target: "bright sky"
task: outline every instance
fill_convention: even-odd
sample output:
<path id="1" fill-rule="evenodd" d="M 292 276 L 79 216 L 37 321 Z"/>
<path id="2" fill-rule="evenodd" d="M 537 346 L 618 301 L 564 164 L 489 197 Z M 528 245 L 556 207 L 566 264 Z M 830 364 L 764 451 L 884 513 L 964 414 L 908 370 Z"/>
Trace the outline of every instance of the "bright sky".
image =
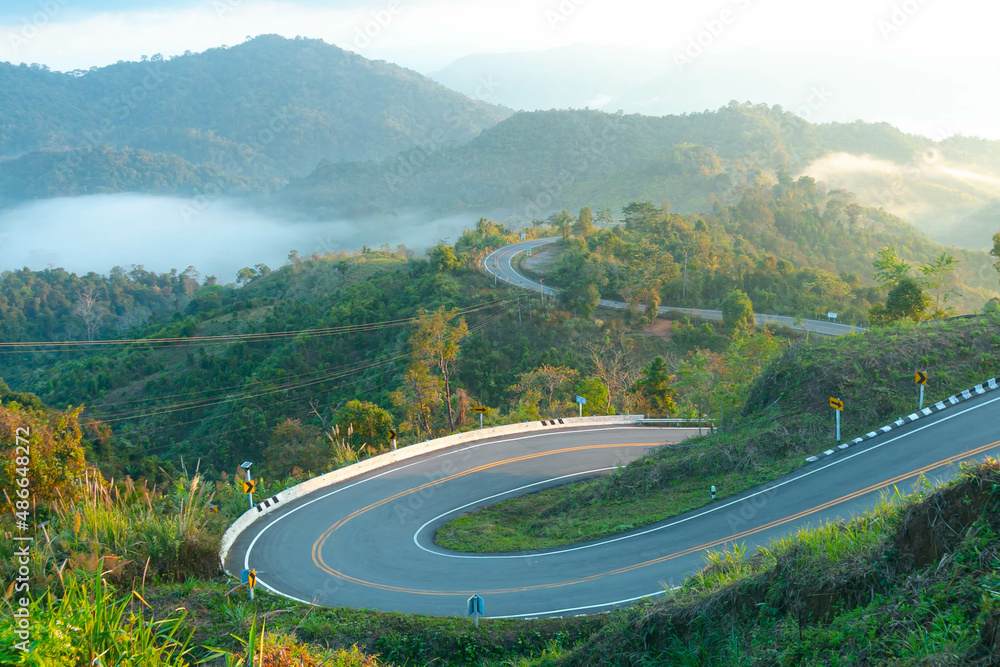
<path id="1" fill-rule="evenodd" d="M 890 79 L 896 66 L 926 63 L 940 71 L 960 70 L 972 64 L 995 75 L 982 83 L 983 92 L 993 89 L 1000 69 L 1000 53 L 996 48 L 996 25 L 1000 24 L 1000 2 L 981 0 L 723 0 L 704 2 L 672 0 L 351 0 L 345 2 L 238 0 L 3 0 L 0 10 L 0 60 L 43 63 L 57 70 L 83 69 L 161 52 L 165 56 L 233 44 L 263 33 L 320 38 L 370 58 L 387 60 L 427 73 L 471 52 L 541 50 L 580 43 L 637 47 L 653 51 L 668 61 L 699 37 L 715 55 L 752 47 L 830 58 L 846 55 L 870 59 L 872 68 Z M 967 110 L 980 119 L 991 116 L 989 108 Z M 928 80 L 928 95 L 933 95 L 934 80 Z M 371 39 L 359 35 L 367 27 Z"/>

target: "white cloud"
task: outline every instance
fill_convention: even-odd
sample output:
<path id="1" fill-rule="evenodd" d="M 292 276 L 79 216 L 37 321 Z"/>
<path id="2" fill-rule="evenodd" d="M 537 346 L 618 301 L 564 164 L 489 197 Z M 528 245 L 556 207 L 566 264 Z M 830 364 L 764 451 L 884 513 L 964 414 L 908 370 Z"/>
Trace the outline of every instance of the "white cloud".
<path id="1" fill-rule="evenodd" d="M 246 36 L 272 32 L 288 36 L 318 37 L 349 48 L 359 26 L 393 13 L 369 47 L 373 54 L 411 50 L 421 59 L 451 60 L 472 51 L 538 50 L 578 43 L 640 46 L 667 54 L 683 47 L 688 38 L 716 23 L 724 11 L 734 17 L 712 47 L 721 51 L 765 45 L 840 53 L 866 52 L 876 56 L 929 58 L 927 44 L 934 44 L 933 57 L 940 62 L 994 61 L 992 26 L 1000 19 L 1000 7 L 992 3 L 957 0 L 952 2 L 843 0 L 836 5 L 785 0 L 723 0 L 714 4 L 640 0 L 374 0 L 335 7 L 266 0 L 204 0 L 192 7 L 188 2 L 173 10 L 81 14 L 82 3 L 67 3 L 67 12 L 55 12 L 19 50 L 12 47 L 10 37 L 24 32 L 24 20 L 14 20 L 0 26 L 0 56 L 13 61 L 42 62 L 55 69 L 85 68 L 159 52 L 169 55 L 243 41 Z M 919 6 L 888 40 L 881 35 L 877 23 L 894 18 L 893 7 Z"/>

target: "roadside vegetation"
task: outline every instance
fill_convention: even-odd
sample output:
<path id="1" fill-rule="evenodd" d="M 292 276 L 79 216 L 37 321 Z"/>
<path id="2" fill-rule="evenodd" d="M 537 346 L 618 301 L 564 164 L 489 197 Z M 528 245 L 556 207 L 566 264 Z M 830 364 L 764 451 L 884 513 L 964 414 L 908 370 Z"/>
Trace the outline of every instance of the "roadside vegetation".
<path id="1" fill-rule="evenodd" d="M 964 466 L 959 479 L 936 490 L 925 486 L 909 497 L 887 496 L 877 508 L 852 520 L 825 524 L 751 552 L 742 546 L 709 554 L 705 570 L 662 599 L 618 612 L 584 645 L 557 659 L 536 659 L 530 665 L 760 665 L 871 665 L 894 664 L 949 665 L 994 665 L 1000 658 L 1000 495 L 1000 462 L 988 460 L 980 466 Z"/>

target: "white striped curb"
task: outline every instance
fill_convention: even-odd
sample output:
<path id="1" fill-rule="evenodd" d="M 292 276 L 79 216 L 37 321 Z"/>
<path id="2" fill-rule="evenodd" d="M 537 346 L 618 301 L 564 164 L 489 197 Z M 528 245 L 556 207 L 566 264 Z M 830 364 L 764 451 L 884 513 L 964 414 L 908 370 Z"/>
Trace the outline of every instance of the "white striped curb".
<path id="1" fill-rule="evenodd" d="M 914 422 L 923 417 L 929 416 L 975 397 L 1000 388 L 1000 377 L 996 377 L 949 397 L 904 418 L 900 418 L 894 422 L 844 444 L 838 446 L 837 450 L 828 450 L 818 455 L 806 458 L 806 463 L 812 463 L 834 454 L 838 451 L 846 449 L 889 432 L 894 429 Z"/>
<path id="2" fill-rule="evenodd" d="M 451 435 L 397 449 L 321 475 L 284 490 L 258 503 L 238 518 L 226 531 L 221 540 L 219 556 L 223 569 L 229 552 L 238 537 L 254 523 L 279 507 L 315 491 L 395 463 L 460 445 L 515 434 L 590 426 L 636 425 L 645 415 L 619 415 L 596 417 L 577 417 L 546 420 L 480 429 Z"/>

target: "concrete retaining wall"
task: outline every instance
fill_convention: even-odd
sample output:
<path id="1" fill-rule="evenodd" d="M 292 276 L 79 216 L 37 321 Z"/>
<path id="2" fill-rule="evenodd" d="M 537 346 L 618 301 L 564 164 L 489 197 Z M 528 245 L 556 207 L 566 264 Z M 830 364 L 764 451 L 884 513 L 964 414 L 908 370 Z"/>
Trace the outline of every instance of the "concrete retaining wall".
<path id="1" fill-rule="evenodd" d="M 645 415 L 621 415 L 605 417 L 566 418 L 500 426 L 456 434 L 408 446 L 376 456 L 308 480 L 261 501 L 236 520 L 223 535 L 220 551 L 220 561 L 224 568 L 228 553 L 238 536 L 253 524 L 274 510 L 317 490 L 405 460 L 465 444 L 509 435 L 593 426 L 634 425 Z"/>

